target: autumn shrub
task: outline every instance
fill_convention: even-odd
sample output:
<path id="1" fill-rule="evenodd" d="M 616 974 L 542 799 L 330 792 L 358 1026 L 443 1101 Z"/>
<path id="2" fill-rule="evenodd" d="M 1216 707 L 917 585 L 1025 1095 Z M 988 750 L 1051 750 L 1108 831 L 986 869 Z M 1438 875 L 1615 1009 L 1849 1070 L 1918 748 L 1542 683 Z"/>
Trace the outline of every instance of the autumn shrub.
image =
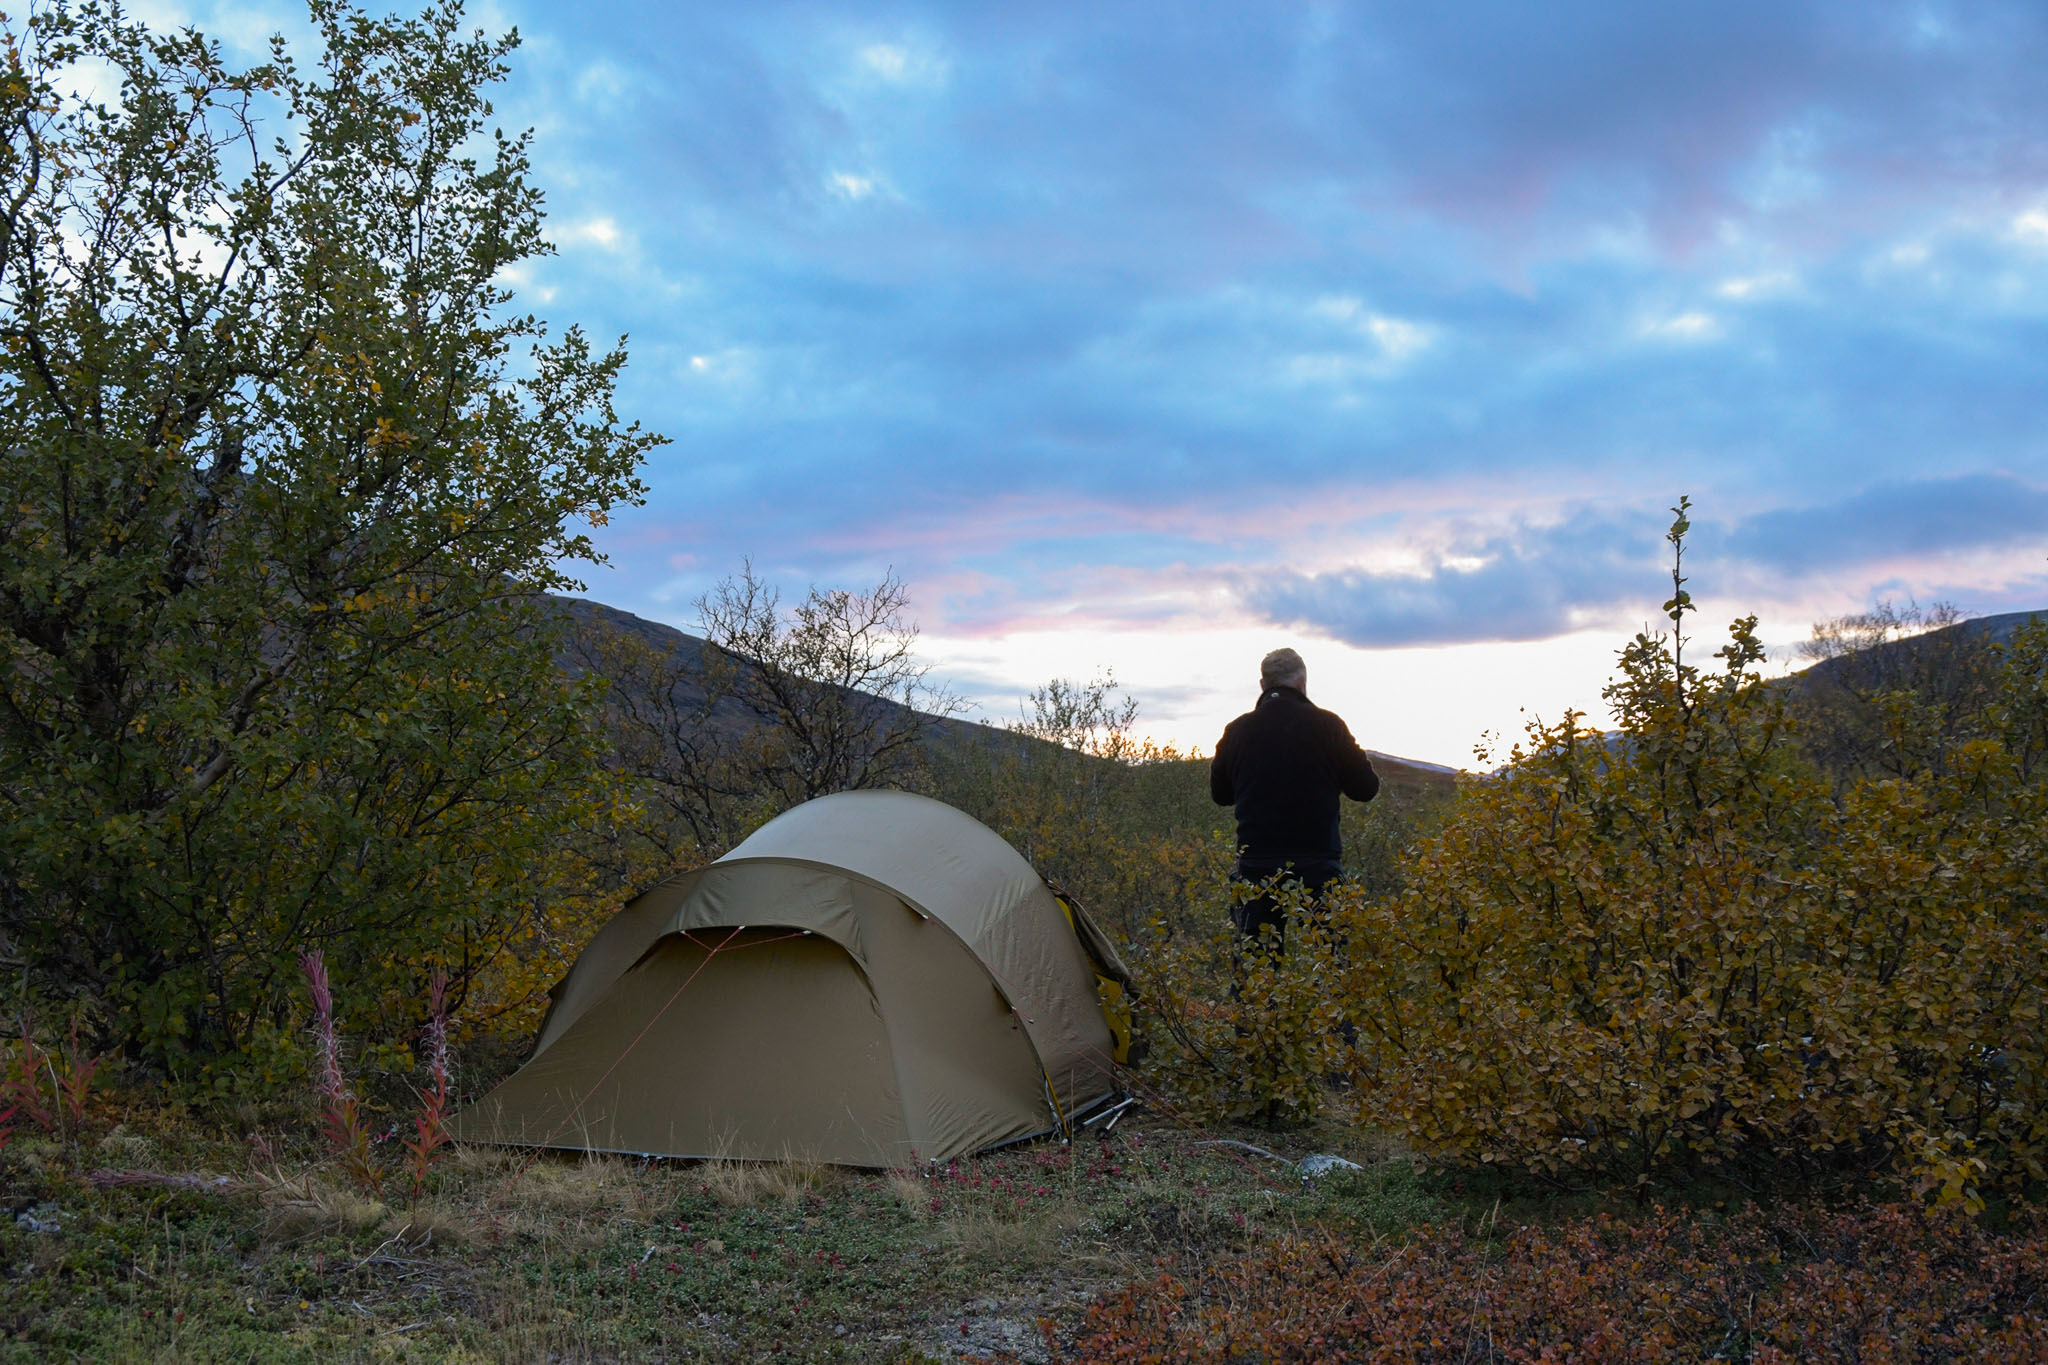
<path id="1" fill-rule="evenodd" d="M 1196 894 L 1193 888 L 1211 882 L 1230 854 L 1212 841 L 1229 816 L 1208 801 L 1205 760 L 1135 736 L 1137 702 L 1117 692 L 1114 676 L 1102 675 L 1087 683 L 1057 678 L 1032 692 L 1018 721 L 966 731 L 932 751 L 932 794 L 966 811 L 1000 834 L 1046 878 L 1081 900 L 1095 919 L 1126 948 L 1142 940 L 1150 920 L 1163 914 L 1180 921 Z"/>
<path id="2" fill-rule="evenodd" d="M 1308 1121 L 1322 1112 L 1329 1075 L 1349 1065 L 1340 993 L 1342 947 L 1323 920 L 1306 906 L 1300 886 L 1244 883 L 1220 873 L 1191 888 L 1184 921 L 1156 915 L 1133 958 L 1138 993 L 1154 1043 L 1146 1078 L 1187 1114 L 1199 1120 L 1252 1118 L 1283 1123 Z M 1228 917 L 1232 904 L 1265 890 L 1290 921 L 1284 939 L 1269 935 L 1254 943 L 1240 935 Z"/>
<path id="3" fill-rule="evenodd" d="M 1439 1157 L 1504 1164 L 1563 1178 L 1665 1180 L 1745 1161 L 1797 1167 L 1892 1164 L 1918 1174 L 1929 1193 L 1972 1204 L 1982 1183 L 2014 1189 L 2041 1180 L 2048 1143 L 2042 1108 L 2043 878 L 2044 631 L 2022 632 L 2002 661 L 1999 735 L 1962 745 L 1939 774 L 1862 783 L 1842 794 L 1800 755 L 1782 691 L 1759 679 L 1754 617 L 1737 622 L 1711 673 L 1684 658 L 1683 506 L 1674 528 L 1673 634 L 1633 640 L 1608 694 L 1621 728 L 1601 735 L 1571 716 L 1532 728 L 1497 774 L 1467 782 L 1444 830 L 1421 845 L 1399 897 L 1352 900 L 1339 914 L 1348 936 L 1377 950 L 1351 955 L 1344 996 L 1357 1028 L 1360 1115 Z"/>
<path id="4" fill-rule="evenodd" d="M 1097 1362 L 1585 1362 L 1747 1360 L 1756 1365 L 1787 1365 L 1793 1361 L 2006 1361 L 2043 1359 L 2048 1344 L 2048 1236 L 2037 1226 L 1996 1234 L 1953 1215 L 1895 1206 L 1841 1210 L 1786 1206 L 1725 1217 L 1660 1210 L 1642 1219 L 1590 1218 L 1555 1228 L 1492 1229 L 1496 1242 L 1456 1228 L 1429 1230 L 1403 1241 L 1360 1244 L 1332 1236 L 1292 1235 L 1192 1280 L 1169 1271 L 1097 1302 L 1058 1359 Z"/>

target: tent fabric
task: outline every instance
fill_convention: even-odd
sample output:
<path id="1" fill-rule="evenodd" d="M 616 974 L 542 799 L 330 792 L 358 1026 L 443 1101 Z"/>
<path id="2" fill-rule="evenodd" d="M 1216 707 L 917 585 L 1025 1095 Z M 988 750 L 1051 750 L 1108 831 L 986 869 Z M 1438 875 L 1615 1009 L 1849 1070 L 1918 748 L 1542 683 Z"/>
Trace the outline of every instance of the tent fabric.
<path id="1" fill-rule="evenodd" d="M 951 806 L 903 792 L 848 792 L 817 799 L 774 819 L 715 864 L 669 878 L 625 906 L 594 938 L 557 989 L 528 1064 L 456 1121 L 464 1140 L 674 1156 L 812 1160 L 884 1168 L 947 1158 L 1047 1131 L 1114 1092 L 1109 1028 L 1097 1003 L 1095 963 L 1051 890 L 1002 838 Z"/>

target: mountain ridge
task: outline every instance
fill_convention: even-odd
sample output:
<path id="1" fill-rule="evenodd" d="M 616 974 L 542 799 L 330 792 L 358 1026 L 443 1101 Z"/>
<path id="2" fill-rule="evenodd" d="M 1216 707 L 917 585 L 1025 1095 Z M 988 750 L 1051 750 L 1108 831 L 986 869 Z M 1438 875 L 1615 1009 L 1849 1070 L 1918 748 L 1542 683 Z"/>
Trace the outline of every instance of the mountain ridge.
<path id="1" fill-rule="evenodd" d="M 565 618 L 573 630 L 618 632 L 631 635 L 675 664 L 686 689 L 683 700 L 694 706 L 704 701 L 701 656 L 708 641 L 670 625 L 648 619 L 591 598 L 548 594 L 542 599 L 545 606 Z M 925 714 L 931 742 L 943 745 L 972 743 L 1007 742 L 1027 746 L 1051 742 L 1019 733 L 987 720 L 970 720 Z M 1444 765 L 1366 749 L 1384 783 L 1392 787 L 1448 789 L 1454 784 L 1458 770 Z M 728 697 L 713 705 L 712 716 L 724 724 L 744 727 L 761 723 L 745 707 Z M 572 655 L 561 655 L 557 663 L 573 676 L 599 671 Z M 902 703 L 875 697 L 876 704 L 899 709 Z M 619 680 L 607 678 L 615 687 Z"/>
<path id="2" fill-rule="evenodd" d="M 686 711 L 704 701 L 702 653 L 708 643 L 703 638 L 591 598 L 548 594 L 542 599 L 545 607 L 561 616 L 574 631 L 628 634 L 675 665 Z M 1934 648 L 1985 641 L 2004 643 L 2023 624 L 2048 615 L 2048 608 L 1975 617 L 1811 663 L 1771 681 L 1771 687 L 1810 688 L 1852 669 L 1883 659 L 1905 659 Z M 1009 744 L 1024 752 L 1049 741 L 1016 732 L 989 720 L 969 720 L 923 713 L 928 742 L 941 748 L 969 744 Z M 1388 787 L 1413 791 L 1449 790 L 1461 769 L 1369 749 L 1365 750 Z M 738 701 L 728 697 L 717 700 L 709 710 L 714 723 L 744 729 L 763 723 Z M 573 677 L 600 670 L 572 654 L 562 654 L 557 663 Z M 871 698 L 875 705 L 892 709 L 908 709 L 886 698 Z M 614 686 L 622 685 L 620 679 L 606 678 Z"/>

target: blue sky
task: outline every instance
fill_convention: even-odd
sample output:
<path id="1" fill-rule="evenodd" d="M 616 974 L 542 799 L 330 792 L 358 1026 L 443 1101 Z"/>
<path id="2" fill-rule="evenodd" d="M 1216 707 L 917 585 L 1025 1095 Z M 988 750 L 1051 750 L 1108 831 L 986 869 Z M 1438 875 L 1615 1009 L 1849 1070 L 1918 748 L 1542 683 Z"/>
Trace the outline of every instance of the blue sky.
<path id="1" fill-rule="evenodd" d="M 497 4 L 473 13 L 526 39 L 498 105 L 508 125 L 532 125 L 558 254 L 519 273 L 520 299 L 553 321 L 632 338 L 622 409 L 674 438 L 648 469 L 649 504 L 607 526 L 592 596 L 688 628 L 695 596 L 746 558 L 788 590 L 905 577 L 934 669 L 999 719 L 1046 677 L 1115 669 L 1159 736 L 1204 746 L 1249 700 L 1258 654 L 1284 641 L 1310 658 L 1312 690 L 1378 749 L 1462 764 L 1480 733 L 1597 700 L 1617 646 L 1657 613 L 1668 505 L 1689 492 L 1699 525 L 1690 563 L 1708 634 L 1743 611 L 1788 647 L 1815 619 L 1890 599 L 1951 600 L 1971 614 L 2048 605 L 2048 8 L 2036 4 L 1402 5 Z M 290 20 L 199 4 L 200 26 L 245 36 Z"/>

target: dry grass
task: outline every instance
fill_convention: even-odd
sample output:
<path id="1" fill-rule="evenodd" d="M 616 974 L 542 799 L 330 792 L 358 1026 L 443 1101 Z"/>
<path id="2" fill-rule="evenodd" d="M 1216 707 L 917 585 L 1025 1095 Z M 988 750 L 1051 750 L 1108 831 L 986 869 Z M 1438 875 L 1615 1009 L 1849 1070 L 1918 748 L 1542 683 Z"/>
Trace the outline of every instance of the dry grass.
<path id="1" fill-rule="evenodd" d="M 309 1174 L 293 1180 L 275 1174 L 259 1178 L 256 1185 L 262 1214 L 261 1232 L 265 1241 L 285 1245 L 314 1237 L 363 1233 L 379 1227 L 392 1214 L 388 1204 Z"/>
<path id="2" fill-rule="evenodd" d="M 900 1171 L 891 1171 L 888 1180 L 888 1189 L 913 1218 L 921 1220 L 929 1216 L 931 1209 L 932 1193 L 927 1183 L 912 1172 Z"/>
<path id="3" fill-rule="evenodd" d="M 511 1171 L 515 1166 L 529 1159 L 526 1153 L 502 1147 L 468 1143 L 456 1143 L 443 1150 L 442 1169 L 471 1177 Z"/>
<path id="4" fill-rule="evenodd" d="M 623 1210 L 633 1203 L 636 1184 L 631 1166 L 615 1156 L 592 1154 L 577 1158 L 555 1159 L 542 1158 L 516 1177 L 519 1202 L 546 1212 L 575 1217 Z"/>
<path id="5" fill-rule="evenodd" d="M 588 1296 L 573 1276 L 542 1297 L 503 1284 L 487 1301 L 480 1316 L 488 1324 L 489 1360 L 498 1365 L 582 1365 L 586 1362 L 614 1362 L 621 1358 L 616 1347 L 605 1340 L 606 1333 L 593 1327 L 604 1320 L 609 1306 Z"/>
<path id="6" fill-rule="evenodd" d="M 470 1207 L 441 1200 L 431 1200 L 415 1205 L 398 1217 L 397 1235 L 411 1246 L 422 1249 L 432 1246 L 464 1247 L 489 1240 L 494 1230 L 493 1220 Z"/>
<path id="7" fill-rule="evenodd" d="M 620 1225 L 646 1222 L 669 1195 L 668 1183 L 655 1173 L 637 1170 L 633 1162 L 613 1155 L 592 1153 L 501 1159 L 467 1153 L 442 1186 L 442 1197 L 432 1205 L 432 1215 L 451 1237 L 472 1241 L 508 1238 L 583 1251 L 603 1244 Z"/>
<path id="8" fill-rule="evenodd" d="M 654 1207 L 667 1196 L 661 1182 L 621 1158 L 604 1154 L 538 1159 L 494 1149 L 464 1147 L 449 1155 L 437 1193 L 408 1208 L 397 1208 L 315 1174 L 287 1175 L 280 1167 L 254 1173 L 252 1184 L 263 1210 L 263 1237 L 271 1243 L 287 1244 L 321 1236 L 385 1231 L 412 1247 L 481 1245 L 511 1237 L 574 1250 L 598 1246 L 620 1224 L 646 1221 Z"/>
<path id="9" fill-rule="evenodd" d="M 940 1242 L 976 1265 L 1018 1268 L 1064 1264 L 1071 1259 L 1068 1242 L 1087 1220 L 1086 1210 L 1069 1200 L 1053 1202 L 1033 1201 L 1028 1208 L 988 1208 L 949 1214 L 940 1226 Z"/>
<path id="10" fill-rule="evenodd" d="M 702 1185 L 719 1203 L 732 1208 L 752 1208 L 774 1203 L 792 1207 L 830 1187 L 836 1177 L 833 1169 L 813 1161 L 792 1161 L 777 1163 L 749 1162 L 720 1159 L 704 1163 L 697 1172 Z"/>

